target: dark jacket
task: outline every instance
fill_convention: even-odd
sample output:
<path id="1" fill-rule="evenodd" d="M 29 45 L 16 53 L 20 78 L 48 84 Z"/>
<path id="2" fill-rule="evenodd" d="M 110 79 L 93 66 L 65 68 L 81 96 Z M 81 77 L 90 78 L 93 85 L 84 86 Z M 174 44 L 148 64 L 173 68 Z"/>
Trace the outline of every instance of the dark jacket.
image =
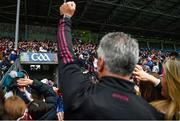
<path id="1" fill-rule="evenodd" d="M 56 105 L 58 97 L 56 93 L 54 92 L 53 88 L 39 81 L 35 80 L 34 79 L 32 86 L 31 84 L 31 88 L 35 89 L 36 90 L 41 94 L 43 95 L 46 103 L 48 107 L 48 112 L 38 119 L 39 120 L 55 120 L 57 119 L 56 110 Z"/>
<path id="2" fill-rule="evenodd" d="M 99 83 L 95 84 L 84 78 L 83 74 L 81 73 L 80 68 L 77 63 L 77 59 L 73 52 L 72 40 L 71 33 L 71 20 L 68 18 L 64 18 L 60 20 L 58 31 L 58 37 L 59 59 L 60 85 L 62 89 L 63 98 L 64 102 L 65 114 L 65 119 L 161 119 L 161 115 L 143 99 L 135 94 L 134 83 L 129 82 L 129 81 L 112 77 L 104 77 L 99 80 Z"/>

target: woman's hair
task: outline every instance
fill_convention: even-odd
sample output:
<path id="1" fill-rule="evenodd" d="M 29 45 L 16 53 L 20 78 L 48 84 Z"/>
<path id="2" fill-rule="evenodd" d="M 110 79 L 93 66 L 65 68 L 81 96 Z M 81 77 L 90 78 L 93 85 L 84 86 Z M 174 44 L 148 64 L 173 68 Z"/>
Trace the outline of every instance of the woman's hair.
<path id="1" fill-rule="evenodd" d="M 5 114 L 8 118 L 10 120 L 16 120 L 21 117 L 22 117 L 24 112 L 25 112 L 26 108 L 26 104 L 25 103 L 20 97 L 16 96 L 11 96 L 13 97 L 10 97 L 6 100 L 5 101 L 4 106 Z"/>
<path id="2" fill-rule="evenodd" d="M 140 81 L 139 86 L 141 94 L 142 97 L 148 102 L 156 101 L 162 99 L 164 99 L 161 94 L 161 92 L 157 89 L 155 88 L 153 83 L 149 81 Z M 159 78 L 159 75 L 156 73 L 153 72 L 149 73 L 149 74 L 157 78 Z"/>
<path id="3" fill-rule="evenodd" d="M 176 118 L 174 119 L 180 120 L 180 60 L 174 59 L 176 60 L 169 60 L 164 64 L 165 74 L 165 78 L 167 89 L 167 96 L 165 100 L 164 100 L 159 101 L 155 102 L 150 103 L 158 110 L 162 112 L 163 111 L 165 111 L 165 119 L 169 119 L 170 120 Z"/>

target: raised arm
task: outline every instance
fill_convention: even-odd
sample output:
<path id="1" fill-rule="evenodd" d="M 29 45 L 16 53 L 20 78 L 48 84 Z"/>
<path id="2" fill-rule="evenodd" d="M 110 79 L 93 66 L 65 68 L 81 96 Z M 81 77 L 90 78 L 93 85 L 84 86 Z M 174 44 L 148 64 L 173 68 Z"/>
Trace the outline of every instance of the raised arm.
<path id="1" fill-rule="evenodd" d="M 52 87 L 48 86 L 48 85 L 41 82 L 37 80 L 25 79 L 19 79 L 18 81 L 17 79 L 17 84 L 21 87 L 25 87 L 29 85 L 30 87 L 36 90 L 41 94 L 44 96 L 45 102 L 49 105 L 53 105 L 55 107 L 58 97 L 56 93 L 54 91 Z"/>
<path id="2" fill-rule="evenodd" d="M 61 16 L 61 18 L 59 22 L 58 29 L 58 37 L 57 35 L 58 43 L 59 54 L 60 60 L 60 64 L 65 65 L 69 63 L 72 63 L 76 61 L 76 58 L 73 51 L 72 37 L 71 32 L 71 18 L 73 15 L 75 11 L 75 6 L 76 6 L 74 2 L 67 2 L 69 3 L 65 3 L 60 7 L 60 11 L 61 15 L 64 15 L 64 17 Z"/>
<path id="3" fill-rule="evenodd" d="M 73 15 L 75 11 L 76 6 L 74 2 L 68 2 L 64 4 L 60 7 L 60 8 L 61 15 L 64 15 L 64 17 L 60 19 L 60 21 L 58 27 L 58 40 L 59 58 L 59 67 L 60 87 L 62 90 L 63 98 L 65 106 L 64 105 L 65 109 L 68 108 L 78 93 L 82 88 L 87 87 L 84 85 L 87 81 L 84 77 L 78 65 L 77 59 L 73 51 L 72 37 L 71 34 L 71 18 Z"/>

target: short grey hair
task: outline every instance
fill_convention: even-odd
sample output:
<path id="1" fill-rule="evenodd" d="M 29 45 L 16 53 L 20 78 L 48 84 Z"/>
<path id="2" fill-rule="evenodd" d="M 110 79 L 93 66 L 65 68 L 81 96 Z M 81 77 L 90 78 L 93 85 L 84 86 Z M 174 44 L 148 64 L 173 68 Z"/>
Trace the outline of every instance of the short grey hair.
<path id="1" fill-rule="evenodd" d="M 99 47 L 97 51 L 98 55 L 98 57 L 100 57 L 104 58 L 105 64 L 105 65 L 110 72 L 112 73 L 126 75 L 130 75 L 133 71 L 135 67 L 135 66 L 138 62 L 139 58 L 139 46 L 136 39 L 131 38 L 131 36 L 126 34 L 122 32 L 114 32 L 106 35 L 101 39 Z"/>

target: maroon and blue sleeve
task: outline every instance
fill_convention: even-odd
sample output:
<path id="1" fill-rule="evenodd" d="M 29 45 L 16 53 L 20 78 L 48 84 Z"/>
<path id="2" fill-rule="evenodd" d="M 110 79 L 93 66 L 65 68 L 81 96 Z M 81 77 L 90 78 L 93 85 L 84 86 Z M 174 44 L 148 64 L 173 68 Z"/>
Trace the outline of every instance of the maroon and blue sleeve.
<path id="1" fill-rule="evenodd" d="M 65 110 L 69 104 L 70 105 L 72 102 L 72 101 L 80 90 L 82 91 L 83 90 L 81 89 L 86 87 L 87 79 L 86 81 L 82 73 L 78 64 L 77 59 L 73 51 L 72 37 L 71 32 L 71 22 L 70 18 L 61 18 L 58 27 L 58 33 L 57 40 L 58 38 L 58 42 L 59 66 L 59 77 L 60 77 L 59 81 L 60 87 L 62 90 L 63 99 L 65 104 L 65 108 L 64 106 Z"/>

